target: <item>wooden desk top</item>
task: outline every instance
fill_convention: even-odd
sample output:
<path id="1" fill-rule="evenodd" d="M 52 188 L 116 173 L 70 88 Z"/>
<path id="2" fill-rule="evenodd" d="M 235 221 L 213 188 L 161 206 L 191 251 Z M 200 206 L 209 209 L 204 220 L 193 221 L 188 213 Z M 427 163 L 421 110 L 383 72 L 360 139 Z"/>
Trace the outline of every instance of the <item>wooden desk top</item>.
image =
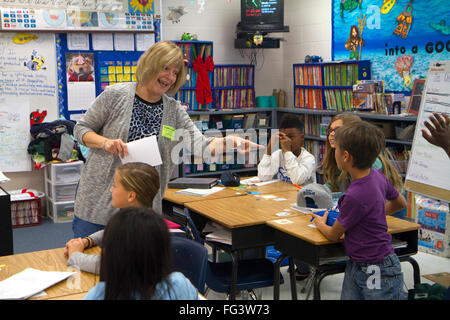
<path id="1" fill-rule="evenodd" d="M 285 182 L 279 181 L 263 186 L 245 186 L 241 185 L 240 187 L 224 187 L 224 190 L 220 191 L 208 196 L 198 196 L 178 194 L 176 192 L 183 189 L 173 189 L 169 188 L 165 190 L 164 199 L 176 204 L 183 205 L 188 202 L 209 200 L 233 197 L 245 195 L 249 192 L 257 192 L 260 194 L 267 194 L 291 191 L 295 191 L 298 192 L 298 190 L 294 185 Z M 247 179 L 250 177 L 243 177 L 243 179 Z"/>
<path id="2" fill-rule="evenodd" d="M 64 248 L 53 249 L 13 255 L 5 256 L 0 257 L 0 265 L 6 265 L 0 269 L 0 281 L 5 279 L 27 268 L 32 268 L 44 271 L 70 271 L 77 272 L 77 270 L 66 265 L 67 258 L 64 255 Z M 67 299 L 82 299 L 87 292 L 97 283 L 99 279 L 98 275 L 80 271 L 79 286 L 78 283 L 77 274 L 73 280 L 66 280 L 44 290 L 48 295 L 31 299 L 36 300 Z M 85 253 L 92 254 L 100 254 L 100 247 L 95 247 L 85 251 Z"/>
<path id="3" fill-rule="evenodd" d="M 291 205 L 296 202 L 297 190 L 294 191 L 280 192 L 270 194 L 278 198 L 284 198 L 287 200 L 281 201 L 276 201 L 272 199 L 265 199 L 263 195 L 247 195 L 238 197 L 217 199 L 213 200 L 198 201 L 186 203 L 186 207 L 202 215 L 207 217 L 225 227 L 230 229 L 261 224 L 269 220 L 280 219 L 285 217 L 275 215 L 281 212 L 290 212 L 289 217 L 303 214 L 293 209 L 290 209 Z"/>
<path id="4" fill-rule="evenodd" d="M 245 195 L 245 191 L 238 191 L 231 188 L 225 188 L 224 186 L 223 190 L 217 192 L 213 194 L 206 196 L 199 196 L 191 195 L 177 194 L 176 192 L 184 189 L 166 189 L 164 196 L 164 199 L 179 205 L 183 205 L 188 202 L 208 200 L 224 198 L 240 196 Z"/>
<path id="5" fill-rule="evenodd" d="M 291 223 L 284 223 L 280 224 L 277 220 L 268 221 L 267 224 L 273 228 L 316 245 L 322 245 L 334 243 L 327 239 L 318 229 L 307 226 L 312 224 L 310 215 L 305 216 L 298 216 L 286 219 Z M 420 225 L 405 220 L 390 216 L 387 215 L 388 233 L 392 234 L 420 229 Z"/>
<path id="6" fill-rule="evenodd" d="M 254 191 L 258 192 L 262 194 L 268 194 L 282 192 L 294 191 L 298 192 L 299 190 L 298 188 L 293 185 L 293 184 L 281 181 L 277 181 L 277 182 L 272 183 L 262 186 L 248 186 L 247 192 L 248 191 Z"/>

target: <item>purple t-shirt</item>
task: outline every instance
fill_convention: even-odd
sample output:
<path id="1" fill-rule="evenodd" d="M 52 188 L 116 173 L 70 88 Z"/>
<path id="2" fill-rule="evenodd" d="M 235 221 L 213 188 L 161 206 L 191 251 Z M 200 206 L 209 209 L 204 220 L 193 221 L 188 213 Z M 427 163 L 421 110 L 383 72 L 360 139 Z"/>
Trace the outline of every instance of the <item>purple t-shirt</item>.
<path id="1" fill-rule="evenodd" d="M 393 200 L 397 198 L 399 193 L 382 173 L 377 170 L 372 168 L 370 174 L 364 178 L 353 180 L 343 196 L 339 199 L 338 206 L 340 212 L 337 219 L 342 226 L 346 229 L 344 238 L 344 242 L 346 253 L 352 261 L 368 263 L 379 263 L 388 255 L 394 252 L 391 243 L 392 237 L 387 232 L 387 225 L 385 209 L 385 204 L 386 200 Z"/>

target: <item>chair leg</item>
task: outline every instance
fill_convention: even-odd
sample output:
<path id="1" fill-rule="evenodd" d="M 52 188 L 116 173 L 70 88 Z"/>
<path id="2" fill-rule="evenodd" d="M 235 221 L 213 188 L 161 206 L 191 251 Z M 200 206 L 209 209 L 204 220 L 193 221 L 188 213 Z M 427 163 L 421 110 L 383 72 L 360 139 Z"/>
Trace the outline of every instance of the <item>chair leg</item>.
<path id="1" fill-rule="evenodd" d="M 291 293 L 292 300 L 297 300 L 297 292 L 296 283 L 295 268 L 294 261 L 292 257 L 289 257 L 289 266 L 291 271 L 290 274 Z"/>
<path id="2" fill-rule="evenodd" d="M 413 268 L 413 272 L 414 284 L 420 284 L 420 268 L 417 262 L 413 257 L 409 256 L 405 257 L 404 256 L 401 260 L 407 261 L 411 264 Z"/>
<path id="3" fill-rule="evenodd" d="M 255 290 L 250 289 L 248 290 L 247 290 L 252 301 L 253 300 L 258 300 L 258 298 L 255 292 L 253 291 Z"/>
<path id="4" fill-rule="evenodd" d="M 280 267 L 282 262 L 287 256 L 286 254 L 282 253 L 278 258 L 274 265 L 274 291 L 273 296 L 274 300 L 279 300 L 280 290 Z"/>
<path id="5" fill-rule="evenodd" d="M 308 300 L 310 295 L 313 288 L 314 280 L 317 272 L 316 268 L 311 267 L 311 273 L 307 279 L 307 280 L 303 288 L 302 287 L 302 292 L 307 292 L 306 299 L 307 300 Z"/>
<path id="6" fill-rule="evenodd" d="M 230 253 L 232 260 L 232 274 L 230 288 L 230 300 L 235 300 L 236 296 L 236 287 L 238 272 L 238 266 L 239 256 L 238 258 L 239 252 L 234 251 L 230 252 Z"/>

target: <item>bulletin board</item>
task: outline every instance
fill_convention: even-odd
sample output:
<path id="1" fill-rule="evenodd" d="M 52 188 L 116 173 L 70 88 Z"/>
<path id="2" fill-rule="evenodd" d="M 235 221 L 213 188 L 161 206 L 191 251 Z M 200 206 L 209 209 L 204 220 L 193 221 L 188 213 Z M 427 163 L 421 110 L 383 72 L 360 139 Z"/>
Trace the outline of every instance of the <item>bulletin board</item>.
<path id="1" fill-rule="evenodd" d="M 93 50 L 92 39 L 92 34 L 89 34 L 89 50 L 69 50 L 67 44 L 67 34 L 57 34 L 57 45 L 58 69 L 59 93 L 59 113 L 67 119 L 77 120 L 80 115 L 86 112 L 92 101 L 86 101 L 85 105 L 82 105 L 78 108 L 70 107 L 69 103 L 71 99 L 75 100 L 78 98 L 68 96 L 77 92 L 83 92 L 83 86 L 93 86 L 95 91 L 95 96 L 97 96 L 104 90 L 105 86 L 119 82 L 128 82 L 135 81 L 134 72 L 138 60 L 144 51 L 99 51 Z M 70 91 L 68 87 L 70 78 L 69 65 L 71 60 L 66 57 L 75 57 L 91 58 L 93 61 L 93 80 L 90 84 L 82 83 L 76 83 L 77 86 L 81 85 L 80 89 Z M 78 99 L 83 99 L 82 94 Z"/>
<path id="2" fill-rule="evenodd" d="M 332 60 L 358 59 L 371 61 L 372 79 L 385 80 L 385 90 L 389 92 L 402 93 L 410 95 L 415 79 L 426 77 L 430 61 L 442 61 L 450 59 L 450 21 L 448 13 L 450 9 L 450 1 L 434 0 L 421 1 L 403 0 L 392 1 L 370 0 L 332 0 Z M 358 36 L 362 41 L 362 46 L 355 47 L 351 43 L 357 43 Z M 352 32 L 355 37 L 350 37 Z"/>

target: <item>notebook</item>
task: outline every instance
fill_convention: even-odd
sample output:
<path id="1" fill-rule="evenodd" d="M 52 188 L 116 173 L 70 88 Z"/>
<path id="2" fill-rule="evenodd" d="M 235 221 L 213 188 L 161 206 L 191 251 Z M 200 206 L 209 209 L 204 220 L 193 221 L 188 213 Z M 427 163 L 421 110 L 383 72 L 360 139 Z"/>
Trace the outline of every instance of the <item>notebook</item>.
<path id="1" fill-rule="evenodd" d="M 209 189 L 216 185 L 218 183 L 218 179 L 216 178 L 198 178 L 180 177 L 182 178 L 177 178 L 173 180 L 168 182 L 168 188 L 173 188 L 182 189 L 186 188 L 205 189 Z"/>

